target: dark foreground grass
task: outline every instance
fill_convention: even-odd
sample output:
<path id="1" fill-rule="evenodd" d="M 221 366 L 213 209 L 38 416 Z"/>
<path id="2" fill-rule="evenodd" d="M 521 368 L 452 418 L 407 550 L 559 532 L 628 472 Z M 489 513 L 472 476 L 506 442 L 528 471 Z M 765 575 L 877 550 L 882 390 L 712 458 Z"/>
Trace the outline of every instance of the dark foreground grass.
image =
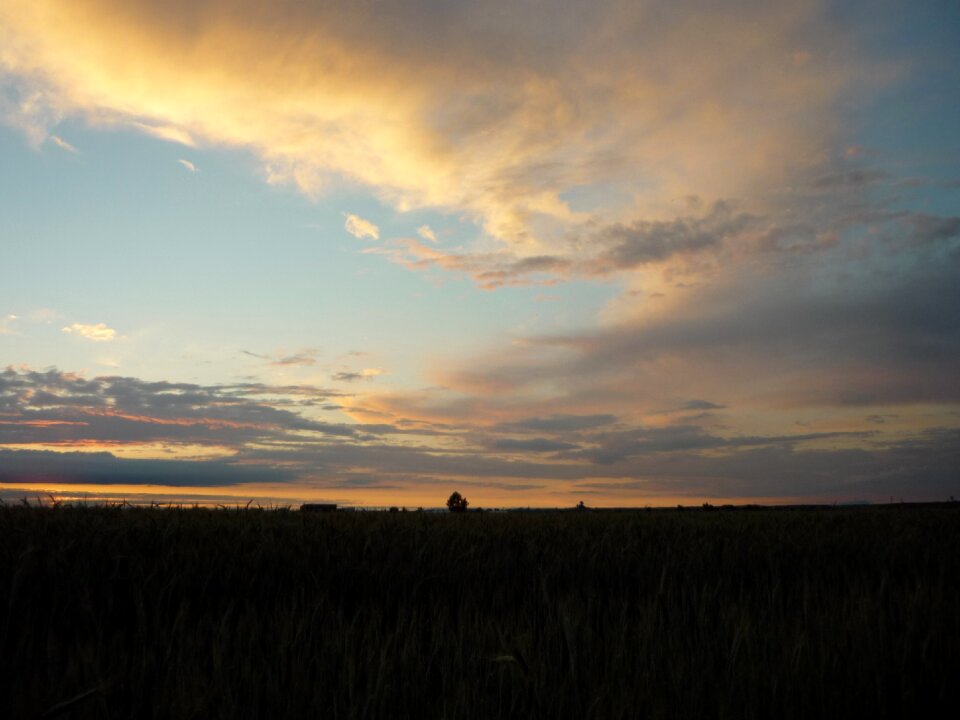
<path id="1" fill-rule="evenodd" d="M 36 718 L 65 700 L 91 694 L 52 713 L 74 718 L 698 718 L 948 717 L 957 709 L 960 665 L 960 512 L 948 508 L 809 511 L 496 514 L 347 513 L 308 515 L 293 512 L 0 506 L 0 718 Z"/>

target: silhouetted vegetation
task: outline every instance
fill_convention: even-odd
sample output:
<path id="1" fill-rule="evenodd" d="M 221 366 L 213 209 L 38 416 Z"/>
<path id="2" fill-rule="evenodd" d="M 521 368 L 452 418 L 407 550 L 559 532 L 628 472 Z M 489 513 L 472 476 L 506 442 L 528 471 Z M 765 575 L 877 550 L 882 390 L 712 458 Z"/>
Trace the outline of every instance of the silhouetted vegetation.
<path id="1" fill-rule="evenodd" d="M 34 718 L 63 702 L 61 717 L 88 718 L 702 718 L 945 717 L 956 706 L 960 653 L 960 512 L 953 509 L 865 509 L 828 511 L 503 513 L 302 513 L 286 511 L 3 506 L 0 514 L 0 718 Z"/>
<path id="2" fill-rule="evenodd" d="M 469 501 L 458 492 L 454 491 L 448 499 L 446 505 L 451 512 L 462 512 L 466 511 L 469 505 Z"/>

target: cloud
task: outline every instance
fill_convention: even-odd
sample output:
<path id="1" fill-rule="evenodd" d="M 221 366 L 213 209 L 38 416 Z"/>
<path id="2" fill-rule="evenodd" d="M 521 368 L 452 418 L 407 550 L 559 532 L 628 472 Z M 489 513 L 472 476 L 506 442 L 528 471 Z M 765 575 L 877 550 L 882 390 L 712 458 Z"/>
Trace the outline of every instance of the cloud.
<path id="1" fill-rule="evenodd" d="M 271 364 L 278 366 L 312 366 L 317 363 L 316 352 L 308 350 L 291 355 L 283 356 L 273 360 Z"/>
<path id="2" fill-rule="evenodd" d="M 377 241 L 380 237 L 377 225 L 354 214 L 346 214 L 345 228 L 350 234 L 359 239 L 371 238 Z"/>
<path id="3" fill-rule="evenodd" d="M 253 467 L 229 460 L 211 460 L 201 461 L 118 458 L 107 452 L 61 452 L 18 450 L 11 451 L 0 448 L 0 483 L 33 484 L 48 485 L 54 477 L 60 484 L 133 485 L 174 487 L 219 487 L 254 483 L 289 482 L 294 474 L 284 468 L 261 466 Z"/>
<path id="4" fill-rule="evenodd" d="M 957 478 L 948 467 L 960 459 L 960 430 L 932 428 L 906 440 L 872 448 L 840 449 L 799 449 L 789 444 L 775 443 L 711 457 L 693 453 L 656 455 L 633 460 L 648 477 L 643 480 L 602 480 L 579 483 L 578 488 L 601 490 L 605 495 L 620 494 L 627 497 L 639 491 L 656 495 L 702 497 L 819 498 L 825 500 L 866 497 L 875 502 L 885 502 L 889 496 L 944 500 L 956 494 Z"/>
<path id="5" fill-rule="evenodd" d="M 605 227 L 598 232 L 592 243 L 604 249 L 588 263 L 590 274 L 605 274 L 615 271 L 630 269 L 643 265 L 662 261 L 678 255 L 695 254 L 718 246 L 728 238 L 740 236 L 756 222 L 756 218 L 744 213 L 736 213 L 728 203 L 719 200 L 705 216 L 680 218 L 669 221 L 654 221 L 638 220 L 628 225 L 616 224 Z"/>
<path id="6" fill-rule="evenodd" d="M 798 209 L 813 229 L 809 245 L 799 230 L 786 240 L 787 217 L 709 211 L 682 222 L 644 225 L 629 252 L 612 243 L 595 256 L 635 263 L 637 248 L 656 254 L 679 245 L 689 257 L 674 255 L 668 263 L 647 265 L 623 276 L 627 287 L 605 310 L 595 328 L 521 336 L 510 346 L 496 347 L 457 362 L 439 362 L 430 382 L 450 388 L 451 404 L 406 402 L 397 408 L 437 420 L 466 413 L 486 419 L 517 405 L 563 413 L 591 411 L 618 416 L 720 408 L 697 404 L 679 408 L 677 398 L 705 398 L 737 408 L 724 414 L 724 421 L 743 423 L 751 412 L 788 414 L 803 406 L 840 414 L 855 406 L 954 404 L 960 402 L 960 385 L 953 367 L 960 356 L 960 294 L 955 278 L 960 271 L 960 228 L 956 217 L 890 210 L 858 200 L 858 190 L 811 194 Z M 702 225 L 716 231 L 721 240 L 699 240 Z M 815 237 L 822 232 L 836 233 L 836 242 L 821 245 Z"/>
<path id="7" fill-rule="evenodd" d="M 910 237 L 910 245 L 945 244 L 960 237 L 960 218 L 900 210 L 890 210 L 881 202 L 867 202 L 862 197 L 862 186 L 820 188 L 807 195 L 792 198 L 803 210 L 803 221 L 794 210 L 769 210 L 763 214 L 742 211 L 735 202 L 720 200 L 706 207 L 698 201 L 670 220 L 641 220 L 605 225 L 589 222 L 570 231 L 564 248 L 558 254 L 520 256 L 511 251 L 446 251 L 409 239 L 398 240 L 388 245 L 365 249 L 366 253 L 383 255 L 412 271 L 442 270 L 467 274 L 484 290 L 517 285 L 550 285 L 562 280 L 636 276 L 637 271 L 654 270 L 676 278 L 687 275 L 695 279 L 721 262 L 734 270 L 755 260 L 750 256 L 820 254 L 843 247 L 842 237 L 866 232 L 888 236 L 896 254 L 911 251 L 902 238 Z"/>
<path id="8" fill-rule="evenodd" d="M 338 372 L 333 375 L 333 379 L 340 382 L 352 382 L 369 379 L 384 374 L 384 370 L 377 368 L 366 368 L 359 371 L 346 371 Z"/>
<path id="9" fill-rule="evenodd" d="M 683 423 L 661 427 L 642 426 L 610 432 L 599 433 L 593 439 L 595 446 L 570 455 L 588 458 L 593 464 L 606 465 L 635 461 L 640 457 L 650 457 L 655 454 L 677 455 L 710 451 L 786 445 L 791 447 L 812 441 L 860 439 L 871 437 L 874 433 L 870 431 L 813 433 L 804 434 L 747 436 L 739 435 L 724 437 L 709 432 L 697 425 Z"/>
<path id="10" fill-rule="evenodd" d="M 591 488 L 608 497 L 637 498 L 637 493 L 758 497 L 837 497 L 848 491 L 874 498 L 895 487 L 940 498 L 960 490 L 947 470 L 960 399 L 956 360 L 960 355 L 960 231 L 955 217 L 913 212 L 863 200 L 863 189 L 835 187 L 798 196 L 796 211 L 745 215 L 728 206 L 695 211 L 676 221 L 622 226 L 636 232 L 608 234 L 565 267 L 570 274 L 608 257 L 610 266 L 640 262 L 640 271 L 624 275 L 625 290 L 606 310 L 597 326 L 552 333 L 527 334 L 468 357 L 427 359 L 432 387 L 419 391 L 365 395 L 362 406 L 397 424 L 399 417 L 462 430 L 485 452 L 520 457 L 537 466 L 522 472 L 551 472 L 540 465 L 557 464 L 546 487 Z M 493 266 L 495 254 L 455 256 L 456 268 L 478 276 Z M 452 254 L 422 245 L 421 258 L 449 265 Z M 928 469 L 920 469 L 921 446 L 937 458 Z M 900 459 L 922 480 L 912 486 Z M 835 233 L 835 242 L 820 242 L 823 233 Z"/>
<path id="11" fill-rule="evenodd" d="M 188 131 L 180 127 L 170 125 L 154 124 L 132 121 L 129 124 L 138 130 L 152 136 L 165 141 L 177 143 L 191 148 L 196 147 L 196 143 Z M 116 124 L 127 124 L 124 120 L 119 117 L 112 118 L 110 122 Z"/>
<path id="12" fill-rule="evenodd" d="M 519 440 L 506 438 L 497 440 L 492 443 L 492 448 L 506 452 L 533 452 L 537 453 L 552 452 L 556 452 L 564 450 L 571 450 L 577 448 L 576 444 L 554 440 L 547 438 L 535 438 Z"/>
<path id="13" fill-rule="evenodd" d="M 316 364 L 319 353 L 319 350 L 315 348 L 306 348 L 294 354 L 272 356 L 253 352 L 246 350 L 241 350 L 240 352 L 251 357 L 266 361 L 275 366 L 312 366 Z"/>
<path id="14" fill-rule="evenodd" d="M 14 323 L 20 318 L 13 314 L 9 314 L 3 317 L 0 317 L 0 335 L 6 335 L 17 334 L 13 327 Z"/>
<path id="15" fill-rule="evenodd" d="M 681 410 L 698 410 L 702 411 L 707 410 L 723 409 L 726 406 L 703 400 L 691 400 L 680 407 Z"/>
<path id="16" fill-rule="evenodd" d="M 322 388 L 248 383 L 206 386 L 188 383 L 148 382 L 134 378 L 110 376 L 90 379 L 54 370 L 44 372 L 7 370 L 0 374 L 0 444 L 159 443 L 219 446 L 236 451 L 251 441 L 280 441 L 297 435 L 325 437 L 352 437 L 358 433 L 352 426 L 307 417 L 292 408 L 303 408 L 302 400 L 323 401 L 339 394 Z"/>
<path id="17" fill-rule="evenodd" d="M 417 229 L 417 233 L 420 237 L 433 243 L 437 243 L 437 238 L 435 232 L 427 225 L 422 225 Z"/>
<path id="18" fill-rule="evenodd" d="M 924 213 L 918 213 L 906 217 L 906 221 L 910 226 L 909 230 L 914 243 L 924 245 L 948 242 L 960 238 L 960 216 L 953 216 L 947 217 L 931 215 Z"/>
<path id="19" fill-rule="evenodd" d="M 617 417 L 607 414 L 582 415 L 564 414 L 555 414 L 547 417 L 532 417 L 498 424 L 495 429 L 507 432 L 571 432 L 598 428 L 610 425 L 616 422 Z"/>
<path id="20" fill-rule="evenodd" d="M 3 56 L 0 56 L 0 121 L 22 132 L 32 147 L 38 149 L 48 140 L 50 128 L 60 122 L 62 114 L 56 107 L 55 98 L 33 83 L 23 78 L 5 75 L 3 71 Z M 0 34 L 0 46 L 7 48 L 5 34 Z M 6 26 L 0 28 L 0 33 L 5 33 Z"/>
<path id="21" fill-rule="evenodd" d="M 68 142 L 56 135 L 50 135 L 48 139 L 51 142 L 62 149 L 75 154 L 80 152 L 78 149 Z"/>
<path id="22" fill-rule="evenodd" d="M 960 382 L 954 368 L 960 353 L 960 291 L 954 277 L 960 270 L 960 254 L 939 267 L 878 276 L 876 282 L 851 288 L 841 275 L 835 284 L 810 285 L 802 269 L 783 275 L 738 275 L 723 283 L 674 296 L 668 313 L 645 313 L 592 330 L 527 338 L 522 346 L 491 351 L 458 369 L 449 368 L 440 380 L 450 387 L 484 395 L 489 391 L 518 398 L 541 397 L 544 385 L 563 389 L 556 394 L 573 406 L 577 399 L 595 406 L 601 402 L 615 414 L 631 407 L 651 412 L 674 405 L 672 398 L 686 394 L 737 399 L 738 407 L 749 403 L 755 407 L 776 408 L 861 405 L 960 403 Z M 690 405 L 686 409 L 712 408 Z"/>
<path id="23" fill-rule="evenodd" d="M 187 160 L 183 159 L 178 159 L 177 162 L 183 166 L 187 170 L 192 173 L 198 172 L 197 167 L 191 162 Z"/>
<path id="24" fill-rule="evenodd" d="M 472 276 L 480 287 L 487 290 L 512 285 L 525 285 L 538 283 L 554 283 L 556 275 L 568 275 L 573 265 L 570 260 L 554 256 L 536 256 L 520 258 L 511 253 L 466 253 L 444 252 L 411 239 L 397 241 L 389 247 L 369 248 L 363 252 L 383 255 L 411 270 L 422 271 L 437 268 L 448 271 L 465 273 Z"/>
<path id="25" fill-rule="evenodd" d="M 337 394 L 324 388 L 247 383 L 223 385 L 146 381 L 129 377 L 86 377 L 55 371 L 6 370 L 0 373 L 0 482 L 28 484 L 106 484 L 219 487 L 273 483 L 313 494 L 338 489 L 359 501 L 358 492 L 434 493 L 430 488 L 468 481 L 480 497 L 505 499 L 522 491 L 525 504 L 533 497 L 557 499 L 584 491 L 601 490 L 613 504 L 682 497 L 793 498 L 862 497 L 881 499 L 889 493 L 916 499 L 955 495 L 959 429 L 941 426 L 904 434 L 840 431 L 761 435 L 727 431 L 721 433 L 691 422 L 653 426 L 605 415 L 550 414 L 480 426 L 468 418 L 440 427 L 396 417 L 391 423 L 343 425 L 311 418 L 315 406 L 298 404 L 303 398 L 322 402 Z M 199 446 L 219 451 L 221 458 L 177 460 L 180 449 Z"/>
<path id="26" fill-rule="evenodd" d="M 815 179 L 813 184 L 816 189 L 824 190 L 859 188 L 876 184 L 890 178 L 889 174 L 882 170 L 858 168 L 834 170 L 820 176 Z"/>
<path id="27" fill-rule="evenodd" d="M 462 213 L 481 224 L 487 234 L 527 254 L 552 254 L 569 223 L 587 220 L 598 207 L 575 208 L 568 194 L 603 198 L 604 225 L 626 224 L 679 194 L 696 193 L 708 199 L 743 196 L 778 183 L 833 139 L 837 101 L 863 89 L 860 78 L 883 75 L 857 55 L 856 43 L 836 30 L 832 17 L 817 0 L 783 3 L 740 0 L 720 10 L 682 1 L 563 3 L 545 24 L 541 8 L 502 0 L 479 8 L 467 3 L 438 9 L 428 0 L 382 2 L 372 14 L 363 6 L 281 0 L 270 5 L 204 0 L 174 8 L 159 0 L 135 0 L 119 5 L 105 0 L 7 0 L 0 69 L 24 98 L 9 109 L 10 120 L 43 130 L 59 118 L 79 116 L 96 125 L 129 127 L 187 145 L 213 143 L 250 149 L 261 158 L 266 177 L 315 195 L 336 179 L 365 185 L 398 210 L 431 207 Z"/>
<path id="28" fill-rule="evenodd" d="M 272 359 L 268 356 L 243 349 L 241 349 L 240 352 L 248 356 L 263 360 L 268 360 Z"/>
<path id="29" fill-rule="evenodd" d="M 686 215 L 667 221 L 636 220 L 628 224 L 616 223 L 598 228 L 591 224 L 579 229 L 562 254 L 519 256 L 511 252 L 445 252 L 410 239 L 397 241 L 388 247 L 370 248 L 365 252 L 384 255 L 411 270 L 420 271 L 436 268 L 470 275 L 482 289 L 491 289 L 514 285 L 553 284 L 558 279 L 581 278 L 600 278 L 632 271 L 642 267 L 691 258 L 703 253 L 720 251 L 728 241 L 742 241 L 760 225 L 760 218 L 734 209 L 729 202 L 717 201 L 704 213 Z"/>
<path id="30" fill-rule="evenodd" d="M 62 331 L 68 334 L 72 334 L 96 342 L 106 342 L 113 341 L 116 337 L 116 331 L 108 327 L 105 323 L 89 324 L 73 323 L 72 325 L 62 328 Z"/>

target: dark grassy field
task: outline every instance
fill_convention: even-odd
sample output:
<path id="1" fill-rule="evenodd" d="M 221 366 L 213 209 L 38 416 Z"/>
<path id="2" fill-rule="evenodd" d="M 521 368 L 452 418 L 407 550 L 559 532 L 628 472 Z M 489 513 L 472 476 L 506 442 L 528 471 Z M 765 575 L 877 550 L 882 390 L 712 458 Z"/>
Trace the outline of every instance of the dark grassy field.
<path id="1" fill-rule="evenodd" d="M 57 716 L 80 718 L 499 718 L 751 718 L 948 717 L 956 711 L 960 687 L 960 511 L 949 508 L 726 512 L 690 511 L 468 514 L 378 513 L 301 514 L 297 512 L 0 506 L 0 718 L 37 718 L 59 703 L 94 690 Z"/>

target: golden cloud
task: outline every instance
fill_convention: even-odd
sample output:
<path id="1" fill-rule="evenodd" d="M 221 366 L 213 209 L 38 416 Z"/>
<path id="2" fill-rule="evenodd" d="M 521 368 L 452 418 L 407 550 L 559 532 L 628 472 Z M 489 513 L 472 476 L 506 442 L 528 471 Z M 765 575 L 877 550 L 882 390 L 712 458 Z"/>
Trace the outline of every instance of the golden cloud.
<path id="1" fill-rule="evenodd" d="M 108 327 L 105 323 L 89 324 L 73 323 L 72 325 L 62 328 L 63 333 L 72 334 L 90 340 L 97 342 L 108 342 L 116 339 L 116 331 Z"/>
<path id="2" fill-rule="evenodd" d="M 776 184 L 823 147 L 834 130 L 832 104 L 856 72 L 845 41 L 832 33 L 815 0 L 775 3 L 748 0 L 715 8 L 684 8 L 685 2 L 571 3 L 558 9 L 508 2 L 443 6 L 422 2 L 339 3 L 134 0 L 5 0 L 0 31 L 0 80 L 15 89 L 6 117 L 40 139 L 63 117 L 78 114 L 94 125 L 123 125 L 186 144 L 217 144 L 253 149 L 262 159 L 267 181 L 293 184 L 312 195 L 340 177 L 369 187 L 399 210 L 431 206 L 466 214 L 523 255 L 555 247 L 572 226 L 589 222 L 601 211 L 607 223 L 669 213 L 669 200 L 695 193 L 706 199 L 749 195 L 752 189 Z"/>
<path id="3" fill-rule="evenodd" d="M 372 222 L 354 214 L 346 214 L 345 227 L 348 233 L 359 239 L 370 238 L 375 240 L 379 239 L 380 235 L 378 226 Z"/>

